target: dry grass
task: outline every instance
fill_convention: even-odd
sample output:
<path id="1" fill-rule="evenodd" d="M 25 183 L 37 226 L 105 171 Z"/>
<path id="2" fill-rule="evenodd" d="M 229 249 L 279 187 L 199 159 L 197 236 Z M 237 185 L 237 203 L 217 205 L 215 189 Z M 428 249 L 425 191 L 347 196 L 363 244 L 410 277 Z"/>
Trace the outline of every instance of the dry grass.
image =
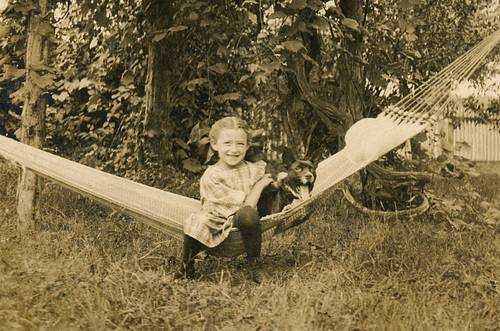
<path id="1" fill-rule="evenodd" d="M 146 330 L 378 330 L 495 330 L 500 324 L 500 296 L 497 283 L 500 276 L 500 225 L 483 224 L 480 220 L 469 220 L 471 226 L 459 231 L 446 222 L 425 215 L 422 219 L 387 221 L 367 218 L 351 209 L 338 197 L 319 209 L 316 217 L 267 243 L 264 248 L 264 266 L 268 276 L 261 285 L 254 284 L 246 274 L 243 259 L 200 258 L 197 269 L 204 275 L 199 281 L 172 280 L 180 255 L 180 243 L 133 220 L 106 209 L 54 185 L 47 185 L 42 196 L 41 218 L 33 235 L 21 238 L 16 235 L 15 196 L 16 170 L 0 161 L 0 330 L 106 330 L 123 329 Z M 500 176 L 476 179 L 475 186 L 490 199 L 499 199 Z"/>

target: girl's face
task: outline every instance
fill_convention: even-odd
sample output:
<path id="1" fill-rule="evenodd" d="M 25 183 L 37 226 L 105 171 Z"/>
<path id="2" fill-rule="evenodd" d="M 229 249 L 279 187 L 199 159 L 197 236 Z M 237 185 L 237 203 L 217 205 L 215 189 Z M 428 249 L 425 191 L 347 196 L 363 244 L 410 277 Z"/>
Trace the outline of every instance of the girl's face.
<path id="1" fill-rule="evenodd" d="M 211 145 L 214 150 L 218 152 L 219 159 L 218 164 L 223 166 L 228 169 L 234 168 L 242 162 L 249 147 L 247 133 L 243 129 L 239 128 L 237 129 L 222 129 L 219 134 L 216 140 L 211 142 Z"/>

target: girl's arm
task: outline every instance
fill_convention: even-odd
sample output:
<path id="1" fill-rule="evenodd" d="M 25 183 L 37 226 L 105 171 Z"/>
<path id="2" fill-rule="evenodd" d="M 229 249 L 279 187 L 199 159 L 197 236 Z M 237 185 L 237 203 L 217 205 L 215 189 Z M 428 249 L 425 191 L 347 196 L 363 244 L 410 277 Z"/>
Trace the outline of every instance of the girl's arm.
<path id="1" fill-rule="evenodd" d="M 259 199 L 263 189 L 273 182 L 273 180 L 270 174 L 265 174 L 260 180 L 256 182 L 247 196 L 244 202 L 244 204 L 249 205 L 254 208 L 256 208 Z"/>

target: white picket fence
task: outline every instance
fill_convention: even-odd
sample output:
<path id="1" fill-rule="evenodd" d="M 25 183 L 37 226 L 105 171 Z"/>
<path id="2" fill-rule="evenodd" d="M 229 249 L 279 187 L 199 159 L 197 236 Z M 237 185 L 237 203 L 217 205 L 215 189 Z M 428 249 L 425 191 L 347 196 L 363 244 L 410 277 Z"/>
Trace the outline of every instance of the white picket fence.
<path id="1" fill-rule="evenodd" d="M 500 126 L 492 123 L 479 123 L 474 119 L 474 115 L 464 109 L 460 109 L 456 113 L 453 119 L 449 118 L 441 118 L 429 131 L 429 140 L 422 147 L 432 151 L 436 157 L 445 149 L 454 151 L 455 155 L 461 156 L 471 161 L 484 162 L 500 162 Z M 458 121 L 460 125 L 457 127 L 453 127 L 453 121 Z M 500 116 L 495 120 L 500 121 Z"/>
<path id="2" fill-rule="evenodd" d="M 456 149 L 455 154 L 474 161 L 496 162 L 500 160 L 500 136 L 499 127 L 495 128 L 492 124 L 477 124 L 470 120 L 463 120 L 460 126 L 453 130 L 453 140 L 456 146 L 461 144 L 462 148 Z"/>

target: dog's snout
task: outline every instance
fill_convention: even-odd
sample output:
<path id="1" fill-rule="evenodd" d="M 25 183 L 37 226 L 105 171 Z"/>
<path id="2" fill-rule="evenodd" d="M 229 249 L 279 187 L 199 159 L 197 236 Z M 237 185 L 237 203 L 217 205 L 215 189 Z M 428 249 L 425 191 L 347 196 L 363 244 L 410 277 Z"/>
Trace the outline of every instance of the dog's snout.
<path id="1" fill-rule="evenodd" d="M 314 182 L 315 179 L 313 174 L 310 172 L 309 172 L 304 175 L 304 177 L 306 182 L 305 184 Z"/>

